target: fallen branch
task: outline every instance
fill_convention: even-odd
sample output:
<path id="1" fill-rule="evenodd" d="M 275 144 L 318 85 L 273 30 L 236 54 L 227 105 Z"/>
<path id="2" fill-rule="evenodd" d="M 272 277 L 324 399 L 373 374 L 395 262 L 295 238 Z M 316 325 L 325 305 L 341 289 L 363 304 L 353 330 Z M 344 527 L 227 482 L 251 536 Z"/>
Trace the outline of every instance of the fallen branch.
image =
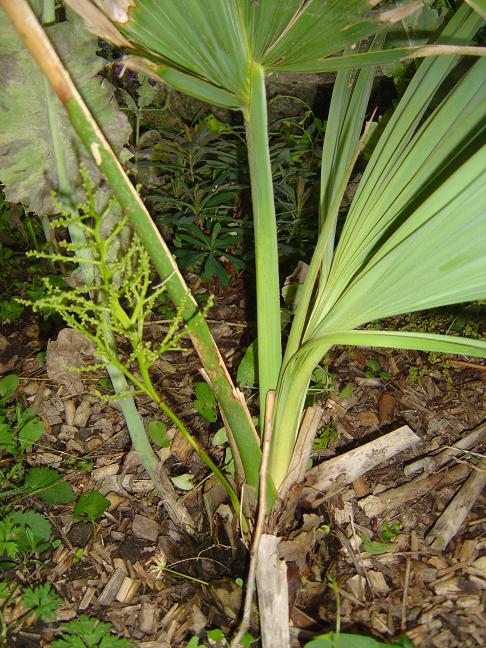
<path id="1" fill-rule="evenodd" d="M 450 541 L 458 532 L 475 502 L 479 497 L 486 483 L 486 472 L 473 469 L 471 474 L 444 511 L 438 519 L 429 533 L 425 538 L 425 542 L 431 546 L 431 548 L 438 550 L 444 550 Z"/>
<path id="2" fill-rule="evenodd" d="M 387 490 L 377 495 L 370 495 L 358 501 L 358 503 L 368 517 L 376 517 L 390 510 L 399 509 L 407 502 L 419 499 L 431 491 L 461 481 L 467 477 L 470 471 L 470 465 L 458 464 L 441 473 L 436 473 L 432 475 L 422 474 L 410 481 L 398 487 Z"/>
<path id="3" fill-rule="evenodd" d="M 320 464 L 307 473 L 303 495 L 305 502 L 314 508 L 321 504 L 323 500 L 329 498 L 344 486 L 352 482 L 360 476 L 421 440 L 407 425 L 405 425 L 366 444 Z M 317 491 L 322 493 L 323 497 L 319 497 Z"/>
<path id="4" fill-rule="evenodd" d="M 404 471 L 404 475 L 409 475 L 420 471 L 433 472 L 449 462 L 453 458 L 463 454 L 463 451 L 468 449 L 480 443 L 486 435 L 486 421 L 475 428 L 468 434 L 456 442 L 453 447 L 448 447 L 434 455 L 428 455 L 417 460 L 405 466 Z"/>

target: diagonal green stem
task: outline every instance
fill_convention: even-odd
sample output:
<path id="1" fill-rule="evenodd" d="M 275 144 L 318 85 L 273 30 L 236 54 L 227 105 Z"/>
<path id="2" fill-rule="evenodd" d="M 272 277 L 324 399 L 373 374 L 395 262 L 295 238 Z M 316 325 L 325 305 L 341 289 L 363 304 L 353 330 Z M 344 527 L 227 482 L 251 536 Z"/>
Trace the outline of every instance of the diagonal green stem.
<path id="1" fill-rule="evenodd" d="M 258 343 L 258 360 L 260 395 L 260 403 L 265 404 L 267 391 L 276 389 L 282 359 L 281 342 L 279 268 L 276 221 L 267 124 L 267 110 L 264 68 L 255 62 L 251 65 L 249 107 L 244 113 L 251 184 L 255 245 Z M 262 405 L 261 412 L 265 411 Z"/>
<path id="2" fill-rule="evenodd" d="M 142 419 L 132 396 L 126 396 L 120 400 L 120 406 L 126 422 L 134 450 L 140 455 L 142 463 L 152 481 L 172 520 L 192 535 L 196 530 L 195 524 L 184 506 L 179 500 L 172 484 L 164 471 L 158 469 L 159 461 L 147 437 Z M 69 196 L 72 192 L 72 187 L 68 176 L 64 149 L 56 119 L 56 112 L 53 105 L 54 93 L 45 78 L 46 101 L 48 118 L 56 166 L 59 190 L 62 195 Z M 72 243 L 79 248 L 78 255 L 88 262 L 80 263 L 86 285 L 94 284 L 94 269 L 91 263 L 93 253 L 86 246 L 86 239 L 83 231 L 75 222 L 69 226 L 69 232 Z M 106 367 L 116 394 L 127 394 L 129 390 L 125 376 L 115 367 L 107 363 Z M 109 315 L 105 314 L 104 337 L 113 354 L 117 355 L 116 344 L 109 325 Z M 43 17 L 49 21 L 53 21 L 53 2 L 45 0 L 43 10 Z"/>

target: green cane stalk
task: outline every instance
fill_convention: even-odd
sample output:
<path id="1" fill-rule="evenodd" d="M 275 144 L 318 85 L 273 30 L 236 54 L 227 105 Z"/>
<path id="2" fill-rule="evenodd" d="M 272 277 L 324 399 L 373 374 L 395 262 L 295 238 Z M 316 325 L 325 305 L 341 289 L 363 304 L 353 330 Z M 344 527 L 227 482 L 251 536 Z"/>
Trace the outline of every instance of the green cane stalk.
<path id="1" fill-rule="evenodd" d="M 158 467 L 159 461 L 152 448 L 146 434 L 142 418 L 136 407 L 133 397 L 129 395 L 128 385 L 125 376 L 114 366 L 107 363 L 106 367 L 116 394 L 124 394 L 120 404 L 127 426 L 133 447 L 138 454 L 169 514 L 173 521 L 192 535 L 195 531 L 195 525 L 184 505 L 179 499 L 171 482 L 163 470 Z M 71 196 L 73 191 L 67 170 L 65 153 L 56 117 L 53 90 L 45 78 L 45 86 L 47 113 L 60 193 L 66 197 Z M 87 285 L 93 285 L 95 274 L 92 251 L 87 245 L 85 233 L 75 219 L 70 219 L 67 224 L 75 255 Z M 55 0 L 45 0 L 37 3 L 37 9 L 42 15 L 42 21 L 46 24 L 55 22 Z M 111 350 L 112 356 L 118 358 L 115 339 L 110 333 L 108 313 L 103 313 L 105 342 Z"/>
<path id="2" fill-rule="evenodd" d="M 252 198 L 255 245 L 256 290 L 257 298 L 258 360 L 260 403 L 265 403 L 268 391 L 276 388 L 282 360 L 281 341 L 279 267 L 276 220 L 269 146 L 267 120 L 267 107 L 265 87 L 265 75 L 263 67 L 256 62 L 251 66 L 250 77 L 249 107 L 244 113 Z M 264 407 L 261 406 L 260 429 L 263 430 Z"/>

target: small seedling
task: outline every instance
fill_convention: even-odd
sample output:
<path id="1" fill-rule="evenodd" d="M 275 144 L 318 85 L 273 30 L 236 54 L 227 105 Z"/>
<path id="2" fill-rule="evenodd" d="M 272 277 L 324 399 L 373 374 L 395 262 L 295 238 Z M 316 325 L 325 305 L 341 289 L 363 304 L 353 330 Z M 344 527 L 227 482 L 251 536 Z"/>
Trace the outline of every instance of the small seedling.
<path id="1" fill-rule="evenodd" d="M 343 387 L 343 388 L 339 393 L 339 398 L 342 400 L 346 400 L 352 394 L 354 390 L 354 386 L 352 384 L 348 384 Z"/>
<path id="2" fill-rule="evenodd" d="M 153 420 L 149 422 L 147 429 L 149 435 L 153 443 L 158 446 L 164 448 L 170 446 L 170 442 L 167 436 L 167 425 L 163 421 L 157 420 Z"/>
<path id="3" fill-rule="evenodd" d="M 367 359 L 367 365 L 369 369 L 365 371 L 365 377 L 370 378 L 374 378 L 378 377 L 387 382 L 390 378 L 389 374 L 381 368 L 381 366 L 379 362 L 373 359 Z"/>
<path id="4" fill-rule="evenodd" d="M 340 592 L 338 584 L 335 579 L 328 575 L 328 580 L 336 598 L 336 630 L 333 632 L 329 632 L 318 636 L 305 644 L 303 648 L 388 648 L 391 646 L 405 648 L 414 648 L 413 645 L 407 637 L 399 638 L 398 643 L 386 644 L 368 636 L 345 633 L 340 633 Z"/>
<path id="5" fill-rule="evenodd" d="M 105 510 L 110 506 L 110 501 L 102 495 L 99 491 L 94 490 L 80 496 L 77 501 L 74 510 L 74 516 L 82 520 L 87 520 L 93 522 L 102 515 Z"/>
<path id="6" fill-rule="evenodd" d="M 112 389 L 112 384 L 110 380 L 108 379 L 103 379 L 105 378 L 98 380 L 98 384 L 105 390 L 109 390 Z"/>
<path id="7" fill-rule="evenodd" d="M 358 533 L 358 534 L 362 541 L 363 550 L 373 555 L 380 555 L 391 552 L 395 549 L 396 546 L 394 541 L 396 537 L 394 534 L 390 539 L 393 541 L 389 542 L 383 542 L 371 540 L 371 539 L 367 534 L 363 533 Z M 385 539 L 383 535 L 383 539 Z"/>
<path id="8" fill-rule="evenodd" d="M 175 486 L 181 490 L 188 491 L 193 490 L 194 486 L 193 481 L 194 475 L 190 473 L 185 473 L 171 478 L 171 480 Z"/>
<path id="9" fill-rule="evenodd" d="M 194 387 L 196 398 L 193 403 L 195 408 L 204 418 L 210 422 L 214 422 L 217 420 L 216 399 L 210 387 L 204 382 L 196 382 Z"/>
<path id="10" fill-rule="evenodd" d="M 333 421 L 328 425 L 326 425 L 322 431 L 315 437 L 312 448 L 315 450 L 325 449 L 328 448 L 329 444 L 335 441 L 339 438 L 339 433 L 336 428 Z"/>
<path id="11" fill-rule="evenodd" d="M 24 484 L 19 491 L 31 495 L 37 495 L 48 504 L 58 504 L 71 502 L 74 498 L 74 492 L 72 486 L 62 478 L 61 474 L 57 470 L 47 467 L 35 467 L 28 470 L 26 474 Z"/>
<path id="12" fill-rule="evenodd" d="M 304 648 L 388 648 L 392 647 L 399 648 L 415 648 L 409 639 L 405 637 L 392 644 L 385 643 L 368 636 L 345 633 L 340 633 L 331 632 L 320 635 L 309 642 L 305 644 Z"/>
<path id="13" fill-rule="evenodd" d="M 336 387 L 336 376 L 330 372 L 327 366 L 319 366 L 312 372 L 311 383 L 309 390 L 312 394 L 322 396 L 328 396 L 334 392 Z"/>
<path id="14" fill-rule="evenodd" d="M 0 379 L 0 398 L 5 399 L 9 398 L 13 394 L 17 388 L 20 380 L 18 376 L 14 374 L 10 374 Z"/>
<path id="15" fill-rule="evenodd" d="M 186 648 L 207 648 L 207 646 L 212 646 L 216 644 L 223 646 L 229 647 L 229 642 L 224 633 L 219 627 L 211 630 L 207 630 L 206 632 L 209 642 L 208 644 L 200 643 L 200 638 L 196 636 L 193 636 L 186 645 Z M 239 645 L 245 648 L 249 648 L 257 639 L 247 631 L 240 640 Z"/>
<path id="16" fill-rule="evenodd" d="M 223 426 L 214 434 L 210 444 L 214 447 L 222 446 L 226 445 L 225 451 L 224 466 L 224 470 L 228 473 L 233 476 L 235 475 L 235 468 L 233 455 L 230 448 L 228 444 L 228 440 L 225 428 Z"/>
<path id="17" fill-rule="evenodd" d="M 386 521 L 383 521 L 383 530 L 381 534 L 384 541 L 394 541 L 398 535 L 400 531 L 400 525 L 398 521 L 394 521 L 390 526 Z"/>
<path id="18" fill-rule="evenodd" d="M 93 528 L 93 541 L 96 541 L 96 529 L 95 520 L 103 514 L 106 509 L 110 507 L 110 501 L 102 495 L 99 491 L 94 490 L 80 496 L 77 501 L 74 509 L 73 514 L 77 519 L 91 521 Z"/>
<path id="19" fill-rule="evenodd" d="M 0 469 L 0 481 L 2 488 L 0 495 L 0 552 L 5 556 L 1 566 L 8 568 L 15 566 L 18 560 L 36 559 L 47 549 L 52 547 L 52 529 L 49 520 L 42 514 L 24 506 L 22 510 L 12 511 L 13 505 L 21 497 L 39 498 L 48 504 L 58 504 L 71 502 L 74 498 L 73 488 L 57 470 L 46 466 L 25 468 L 25 455 L 32 445 L 38 441 L 45 431 L 44 423 L 39 417 L 35 416 L 30 408 L 23 410 L 18 404 L 6 405 L 7 401 L 16 391 L 19 381 L 18 376 L 12 374 L 3 378 L 0 383 L 0 450 L 11 457 L 3 460 Z"/>
<path id="20" fill-rule="evenodd" d="M 180 577 L 189 580 L 208 586 L 209 584 L 208 582 L 187 574 L 182 573 L 171 568 L 167 566 L 167 560 L 165 554 L 160 550 L 151 560 L 152 564 L 149 569 L 152 574 L 157 578 L 161 578 L 166 573 Z"/>
<path id="21" fill-rule="evenodd" d="M 258 352 L 257 339 L 248 346 L 242 359 L 238 367 L 237 374 L 237 383 L 241 389 L 246 388 L 253 389 L 258 381 L 258 373 L 257 358 Z"/>

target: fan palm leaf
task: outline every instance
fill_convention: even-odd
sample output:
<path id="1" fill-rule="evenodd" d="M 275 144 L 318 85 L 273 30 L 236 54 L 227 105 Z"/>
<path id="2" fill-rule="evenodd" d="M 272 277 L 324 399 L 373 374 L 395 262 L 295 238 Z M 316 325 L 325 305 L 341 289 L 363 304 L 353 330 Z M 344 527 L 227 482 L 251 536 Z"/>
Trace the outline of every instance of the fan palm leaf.
<path id="1" fill-rule="evenodd" d="M 132 53 L 125 61 L 130 66 L 161 78 L 178 89 L 209 102 L 243 110 L 249 106 L 251 69 L 253 63 L 260 64 L 266 73 L 291 71 L 296 72 L 334 70 L 344 67 L 350 69 L 361 64 L 374 65 L 421 54 L 419 47 L 366 53 L 353 52 L 337 57 L 333 55 L 386 28 L 420 7 L 420 2 L 408 2 L 396 9 L 381 11 L 374 6 L 380 3 L 362 0 L 219 0 L 66 0 L 85 19 L 91 29 Z M 475 48 L 476 55 L 481 48 Z"/>

